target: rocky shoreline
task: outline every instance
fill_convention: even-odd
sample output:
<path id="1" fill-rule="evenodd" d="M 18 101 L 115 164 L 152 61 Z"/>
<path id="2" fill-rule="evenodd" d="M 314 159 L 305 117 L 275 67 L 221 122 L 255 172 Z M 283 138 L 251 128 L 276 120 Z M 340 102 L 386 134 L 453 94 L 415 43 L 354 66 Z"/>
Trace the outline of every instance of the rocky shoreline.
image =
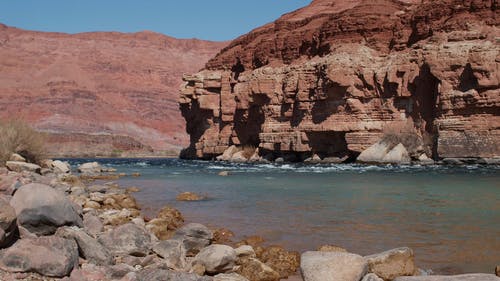
<path id="1" fill-rule="evenodd" d="M 271 281 L 284 279 L 314 281 L 342 280 L 349 281 L 368 281 L 391 280 L 402 281 L 481 280 L 500 280 L 495 274 L 470 274 L 451 276 L 437 276 L 429 275 L 415 266 L 413 250 L 409 248 L 399 248 L 363 257 L 336 246 L 326 245 L 317 250 L 300 253 L 286 250 L 278 246 L 263 246 L 261 237 L 248 237 L 240 242 L 232 241 L 232 232 L 226 229 L 211 229 L 199 223 L 186 223 L 181 213 L 170 206 L 163 207 L 154 218 L 144 217 L 132 193 L 139 188 L 122 188 L 115 183 L 95 184 L 94 179 L 115 179 L 124 174 L 117 174 L 115 170 L 104 168 L 95 162 L 80 165 L 76 174 L 67 162 L 47 160 L 40 166 L 14 158 L 0 172 L 0 280 L 103 280 L 141 281 L 158 280 Z M 178 200 L 190 200 L 192 194 L 180 194 Z"/>

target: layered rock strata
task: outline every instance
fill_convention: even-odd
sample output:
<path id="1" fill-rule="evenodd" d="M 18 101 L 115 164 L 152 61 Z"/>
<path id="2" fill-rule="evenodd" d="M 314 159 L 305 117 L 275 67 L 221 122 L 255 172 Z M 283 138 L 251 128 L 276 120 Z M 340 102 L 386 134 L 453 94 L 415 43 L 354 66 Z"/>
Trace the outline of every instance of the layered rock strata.
<path id="1" fill-rule="evenodd" d="M 211 159 L 221 154 L 232 145 L 259 148 L 260 155 L 301 160 L 312 157 L 353 160 L 363 151 L 380 140 L 393 134 L 399 134 L 392 147 L 401 142 L 406 146 L 414 146 L 409 152 L 412 158 L 494 158 L 500 156 L 500 33 L 496 2 L 447 0 L 432 1 L 360 0 L 345 1 L 315 0 L 307 7 L 285 15 L 277 20 L 235 40 L 207 64 L 205 69 L 193 75 L 185 75 L 180 98 L 180 105 L 191 143 L 181 156 L 189 158 Z"/>

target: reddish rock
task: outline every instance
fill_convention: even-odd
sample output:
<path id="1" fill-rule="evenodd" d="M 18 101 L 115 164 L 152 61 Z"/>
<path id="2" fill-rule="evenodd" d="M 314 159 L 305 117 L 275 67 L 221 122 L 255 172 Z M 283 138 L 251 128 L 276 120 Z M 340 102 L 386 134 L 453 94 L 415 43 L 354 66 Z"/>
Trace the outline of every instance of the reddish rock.
<path id="1" fill-rule="evenodd" d="M 333 157 L 352 159 L 383 137 L 385 128 L 403 127 L 409 122 L 415 129 L 415 137 L 424 151 L 434 158 L 491 158 L 500 156 L 500 100 L 499 47 L 500 26 L 494 1 L 471 1 L 449 0 L 427 1 L 367 0 L 315 0 L 308 6 L 286 15 L 235 40 L 207 63 L 205 69 L 193 75 L 185 75 L 180 98 L 180 106 L 192 144 L 183 152 L 182 157 L 210 159 L 222 154 L 232 145 L 258 147 L 262 156 L 271 155 L 298 161 L 317 155 L 322 159 Z"/>
<path id="2" fill-rule="evenodd" d="M 182 74 L 199 70 L 207 60 L 218 52 L 226 43 L 205 41 L 193 39 L 183 40 L 147 31 L 127 34 L 115 32 L 98 32 L 74 34 L 36 32 L 0 25 L 0 118 L 22 116 L 39 130 L 50 132 L 49 140 L 56 145 L 50 147 L 52 152 L 57 155 L 84 156 L 142 153 L 151 153 L 151 149 L 173 152 L 187 143 L 183 122 L 177 106 L 178 92 Z"/>

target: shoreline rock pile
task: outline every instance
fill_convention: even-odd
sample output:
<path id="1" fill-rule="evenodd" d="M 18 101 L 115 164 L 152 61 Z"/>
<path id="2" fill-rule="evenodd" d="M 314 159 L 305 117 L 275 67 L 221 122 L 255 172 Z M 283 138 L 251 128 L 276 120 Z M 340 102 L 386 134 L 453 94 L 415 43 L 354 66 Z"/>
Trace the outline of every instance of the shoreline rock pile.
<path id="1" fill-rule="evenodd" d="M 18 172 L 0 167 L 0 280 L 8 280 L 135 281 L 165 280 L 220 281 L 279 281 L 298 274 L 299 268 L 304 281 L 326 281 L 330 280 L 359 281 L 394 280 L 398 281 L 483 280 L 499 281 L 497 276 L 490 274 L 474 274 L 451 277 L 425 276 L 403 277 L 415 275 L 419 272 L 414 263 L 413 251 L 408 248 L 400 248 L 381 253 L 363 257 L 332 246 L 321 247 L 321 251 L 311 251 L 301 254 L 285 250 L 278 246 L 263 246 L 261 237 L 250 237 L 238 243 L 231 241 L 232 233 L 227 228 L 214 231 L 199 223 L 184 223 L 184 219 L 178 210 L 167 206 L 160 210 L 155 218 L 149 219 L 142 216 L 136 200 L 127 190 L 111 183 L 102 185 L 83 181 L 78 176 L 71 174 L 71 168 L 67 163 L 52 161 L 52 165 L 40 169 L 45 175 L 25 170 Z M 92 166 L 92 173 L 105 170 L 99 165 L 89 164 L 82 167 Z"/>

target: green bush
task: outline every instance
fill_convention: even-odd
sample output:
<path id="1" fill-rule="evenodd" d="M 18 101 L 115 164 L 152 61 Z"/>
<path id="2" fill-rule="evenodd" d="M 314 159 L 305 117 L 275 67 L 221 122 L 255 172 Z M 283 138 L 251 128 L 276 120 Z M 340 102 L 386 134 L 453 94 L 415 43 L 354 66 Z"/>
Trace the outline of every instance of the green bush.
<path id="1" fill-rule="evenodd" d="M 28 162 L 37 163 L 44 159 L 45 154 L 45 138 L 43 134 L 36 131 L 32 128 L 23 120 L 10 119 L 8 120 L 0 120 L 0 159 L 2 166 L 7 161 L 14 152 L 24 157 Z"/>

